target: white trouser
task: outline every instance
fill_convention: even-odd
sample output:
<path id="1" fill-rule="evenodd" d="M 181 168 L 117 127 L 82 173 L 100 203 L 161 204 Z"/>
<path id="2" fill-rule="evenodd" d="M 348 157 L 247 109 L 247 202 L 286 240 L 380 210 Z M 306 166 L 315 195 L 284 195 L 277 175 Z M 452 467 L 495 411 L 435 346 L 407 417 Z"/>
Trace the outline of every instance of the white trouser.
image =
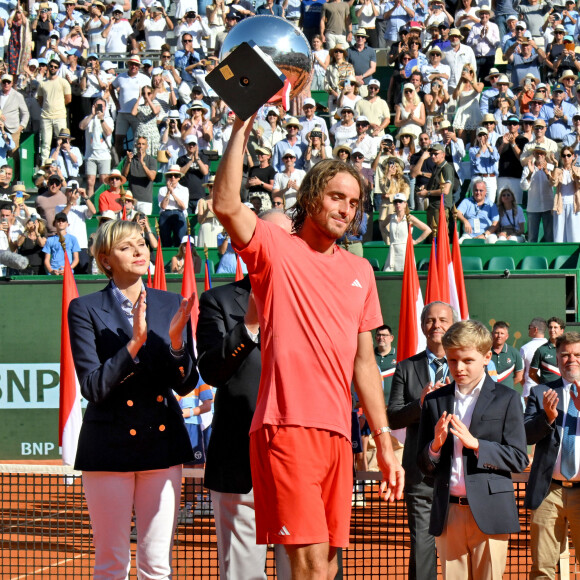
<path id="1" fill-rule="evenodd" d="M 165 469 L 134 472 L 83 472 L 83 484 L 92 526 L 95 555 L 94 580 L 125 580 L 128 576 L 130 565 L 130 532 L 133 507 L 135 508 L 137 531 L 137 579 L 142 580 L 159 580 L 171 578 L 171 551 L 181 493 L 182 465 Z"/>
<path id="2" fill-rule="evenodd" d="M 573 200 L 570 200 L 570 203 L 564 203 L 562 211 L 559 215 L 553 212 L 554 242 L 580 243 L 580 213 L 574 213 L 574 209 Z"/>
<path id="3" fill-rule="evenodd" d="M 220 574 L 220 580 L 266 580 L 265 568 L 267 545 L 256 545 L 255 511 L 253 490 L 246 494 L 223 493 L 211 490 L 211 495 L 215 521 Z M 290 580 L 291 576 L 289 559 L 283 546 L 276 544 L 275 549 L 277 580 Z"/>

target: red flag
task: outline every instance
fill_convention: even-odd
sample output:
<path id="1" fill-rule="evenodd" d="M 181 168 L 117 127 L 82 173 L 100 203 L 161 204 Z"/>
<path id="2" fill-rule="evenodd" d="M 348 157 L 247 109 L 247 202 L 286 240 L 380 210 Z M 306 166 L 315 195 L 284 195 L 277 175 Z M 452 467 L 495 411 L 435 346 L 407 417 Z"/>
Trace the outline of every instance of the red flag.
<path id="1" fill-rule="evenodd" d="M 122 220 L 125 221 L 127 220 L 126 207 L 126 206 L 123 202 L 122 215 Z"/>
<path id="2" fill-rule="evenodd" d="M 147 273 L 147 286 L 148 288 L 152 288 L 153 287 L 152 282 L 151 273 L 151 269 L 150 265 L 149 265 Z"/>
<path id="3" fill-rule="evenodd" d="M 423 308 L 423 301 L 416 267 L 412 234 L 410 223 L 407 241 L 400 310 L 397 350 L 397 360 L 401 361 L 425 349 L 425 338 L 420 326 L 420 315 Z"/>
<path id="4" fill-rule="evenodd" d="M 206 291 L 212 288 L 211 278 L 209 266 L 209 261 L 210 260 L 206 259 L 205 264 L 205 272 L 204 287 L 204 291 Z"/>
<path id="5" fill-rule="evenodd" d="M 194 269 L 191 247 L 190 243 L 186 243 L 186 247 L 184 261 L 184 266 L 181 293 L 182 297 L 188 299 L 193 295 L 194 299 L 194 303 L 191 312 L 191 316 L 192 326 L 194 333 L 196 328 L 199 315 L 199 302 L 197 296 L 197 290 Z"/>
<path id="6" fill-rule="evenodd" d="M 68 309 L 71 301 L 78 297 L 78 292 L 66 250 L 63 283 L 61 326 L 60 378 L 59 430 L 59 444 L 62 448 L 63 465 L 73 465 L 75 460 L 80 429 L 82 420 L 80 387 L 74 366 L 69 333 L 68 316 Z"/>
<path id="7" fill-rule="evenodd" d="M 441 198 L 439 214 L 439 220 L 437 232 L 437 262 L 438 266 L 439 300 L 450 304 L 449 281 L 449 266 L 451 263 L 451 257 L 449 245 L 449 237 L 446 217 L 444 205 L 444 197 L 442 193 Z"/>
<path id="8" fill-rule="evenodd" d="M 236 264 L 235 281 L 239 281 L 243 279 L 244 277 L 243 271 L 242 268 L 240 256 L 236 253 Z"/>
<path id="9" fill-rule="evenodd" d="M 458 307 L 457 309 L 460 314 L 462 320 L 468 320 L 469 316 L 468 307 L 464 277 L 457 229 L 457 225 L 455 223 L 452 254 L 452 258 L 454 273 L 456 290 L 458 301 Z"/>
<path id="10" fill-rule="evenodd" d="M 166 280 L 164 268 L 164 262 L 161 241 L 159 236 L 158 240 L 158 244 L 155 262 L 155 270 L 153 280 L 153 288 L 161 290 L 167 290 Z"/>
<path id="11" fill-rule="evenodd" d="M 437 255 L 436 248 L 436 238 L 434 235 L 432 242 L 430 258 L 429 262 L 427 283 L 426 292 L 425 303 L 428 304 L 434 301 L 441 300 L 440 295 L 441 296 L 438 279 Z"/>

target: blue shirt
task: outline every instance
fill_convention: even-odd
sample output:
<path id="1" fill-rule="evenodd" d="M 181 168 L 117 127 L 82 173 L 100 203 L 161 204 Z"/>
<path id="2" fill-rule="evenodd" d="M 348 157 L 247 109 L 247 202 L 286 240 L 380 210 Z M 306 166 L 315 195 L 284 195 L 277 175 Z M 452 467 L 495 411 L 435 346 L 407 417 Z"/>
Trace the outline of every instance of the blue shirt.
<path id="1" fill-rule="evenodd" d="M 302 25 L 303 29 L 319 29 L 321 17 L 322 6 L 327 0 L 303 0 L 301 4 Z"/>
<path id="2" fill-rule="evenodd" d="M 471 147 L 469 150 L 469 156 L 471 161 L 472 173 L 474 177 L 478 174 L 498 174 L 498 169 L 499 153 L 497 148 L 493 145 L 491 140 L 488 140 L 489 144 L 493 147 L 493 151 L 490 151 L 489 145 L 484 153 L 477 157 L 480 147 Z"/>
<path id="3" fill-rule="evenodd" d="M 400 28 L 410 22 L 411 18 L 402 5 L 394 9 L 390 16 L 385 19 L 387 24 L 384 36 L 385 39 L 391 41 L 398 41 L 398 32 Z M 393 1 L 385 2 L 383 15 L 393 9 L 395 5 Z M 414 5 L 408 0 L 403 0 L 402 4 L 403 4 L 408 8 L 412 10 Z"/>
<path id="4" fill-rule="evenodd" d="M 437 358 L 427 347 L 426 352 L 428 359 L 428 366 L 429 370 L 430 380 L 434 385 L 435 382 L 435 377 L 437 368 L 438 368 L 434 361 Z M 449 374 L 449 370 L 446 358 L 445 357 L 445 361 L 443 365 L 443 382 L 445 379 Z"/>
<path id="5" fill-rule="evenodd" d="M 468 221 L 472 228 L 471 234 L 466 234 L 472 237 L 476 237 L 483 234 L 486 229 L 491 225 L 497 211 L 496 206 L 485 203 L 479 206 L 476 203 L 473 198 L 465 198 L 457 208 Z M 479 220 L 479 224 L 480 226 L 477 232 L 474 226 L 475 220 Z"/>
<path id="6" fill-rule="evenodd" d="M 576 107 L 565 101 L 562 102 L 560 106 L 566 119 L 566 122 L 561 119 L 555 120 L 550 124 L 549 121 L 555 119 L 554 113 L 555 105 L 551 101 L 544 104 L 540 110 L 539 119 L 545 120 L 547 125 L 546 136 L 551 139 L 556 140 L 562 140 L 570 131 L 572 127 L 572 120 L 573 116 L 576 112 Z"/>
<path id="7" fill-rule="evenodd" d="M 47 240 L 43 249 L 43 253 L 50 255 L 50 265 L 51 269 L 62 269 L 65 265 L 64 252 L 58 235 L 47 237 Z M 76 237 L 67 233 L 64 238 L 69 263 L 72 264 L 74 252 L 80 252 L 80 248 Z"/>
<path id="8" fill-rule="evenodd" d="M 191 82 L 195 80 L 193 75 L 189 72 L 185 70 L 186 67 L 196 63 L 201 60 L 199 54 L 195 51 L 192 53 L 188 53 L 182 50 L 176 52 L 175 57 L 175 67 L 180 73 L 182 79 L 186 82 Z"/>
<path id="9" fill-rule="evenodd" d="M 304 169 L 304 160 L 303 158 L 307 145 L 302 143 L 298 140 L 294 146 L 291 146 L 288 141 L 285 139 L 278 142 L 274 147 L 272 159 L 272 165 L 276 171 L 281 173 L 286 169 L 282 159 L 282 156 L 286 150 L 291 149 L 296 156 L 295 169 Z"/>
<path id="10" fill-rule="evenodd" d="M 257 8 L 256 13 L 258 15 L 271 15 L 279 17 L 283 17 L 283 11 L 282 7 L 278 4 L 273 4 L 270 10 L 265 2 Z"/>

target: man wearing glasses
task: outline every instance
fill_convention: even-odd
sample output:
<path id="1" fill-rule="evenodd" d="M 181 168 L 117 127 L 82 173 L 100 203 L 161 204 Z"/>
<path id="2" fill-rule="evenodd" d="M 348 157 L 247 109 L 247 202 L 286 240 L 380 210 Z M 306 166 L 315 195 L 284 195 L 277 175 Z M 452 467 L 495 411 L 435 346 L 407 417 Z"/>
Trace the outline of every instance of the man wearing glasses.
<path id="1" fill-rule="evenodd" d="M 393 346 L 394 336 L 389 325 L 383 325 L 375 330 L 375 336 L 376 346 L 374 350 L 376 362 L 379 367 L 383 381 L 383 388 L 385 405 L 388 404 L 394 372 L 397 363 L 396 358 L 396 348 Z"/>
<path id="2" fill-rule="evenodd" d="M 58 74 L 61 62 L 54 56 L 48 63 L 48 69 L 46 79 L 39 86 L 37 98 L 41 111 L 40 151 L 42 160 L 49 158 L 50 153 L 50 149 L 53 136 L 67 128 L 67 106 L 71 100 L 71 87 L 69 82 Z"/>
<path id="3" fill-rule="evenodd" d="M 498 96 L 508 96 L 513 99 L 515 98 L 513 93 L 510 88 L 510 84 L 506 75 L 501 75 L 497 68 L 491 68 L 488 75 L 484 79 L 491 84 L 491 88 L 485 90 L 481 93 L 480 102 L 480 108 L 482 115 L 489 113 L 494 113 L 496 108 L 495 103 Z"/>
<path id="4" fill-rule="evenodd" d="M 175 67 L 179 72 L 183 81 L 184 81 L 190 85 L 194 84 L 194 69 L 200 66 L 201 56 L 193 49 L 193 37 L 191 33 L 187 32 L 182 35 L 181 42 L 182 40 L 183 50 L 178 50 L 175 55 Z"/>
<path id="5" fill-rule="evenodd" d="M 14 148 L 11 152 L 12 156 L 19 146 L 21 134 L 28 124 L 30 116 L 24 97 L 17 91 L 13 89 L 13 76 L 5 73 L 1 78 L 0 107 L 0 121 L 2 121 L 6 130 L 11 136 L 14 142 Z"/>
<path id="6" fill-rule="evenodd" d="M 542 145 L 546 150 L 548 159 L 555 162 L 559 159 L 558 146 L 553 140 L 546 137 L 547 123 L 542 119 L 540 118 L 535 121 L 533 129 L 535 140 L 525 145 L 520 157 L 520 161 L 523 168 L 528 164 L 528 160 L 532 157 L 535 145 Z"/>
<path id="7" fill-rule="evenodd" d="M 565 101 L 566 95 L 566 89 L 563 84 L 559 83 L 554 86 L 552 93 L 552 99 L 544 104 L 539 115 L 539 119 L 546 120 L 547 128 L 546 134 L 550 139 L 558 144 L 562 143 L 564 136 L 569 133 L 572 128 L 572 118 L 576 111 L 575 107 L 570 103 Z"/>
<path id="8" fill-rule="evenodd" d="M 463 36 L 458 28 L 452 28 L 449 33 L 449 39 L 451 44 L 450 48 L 444 51 L 444 63 L 450 67 L 451 71 L 448 86 L 449 94 L 455 90 L 457 83 L 461 77 L 464 65 L 468 64 L 472 65 L 473 70 L 477 70 L 477 65 L 475 55 L 471 47 L 461 43 Z"/>
<path id="9" fill-rule="evenodd" d="M 123 18 L 123 6 L 117 3 L 113 8 L 112 16 L 101 34 L 105 41 L 105 53 L 114 53 L 125 54 L 127 51 L 127 42 L 129 38 L 133 33 L 133 29 L 127 19 Z"/>

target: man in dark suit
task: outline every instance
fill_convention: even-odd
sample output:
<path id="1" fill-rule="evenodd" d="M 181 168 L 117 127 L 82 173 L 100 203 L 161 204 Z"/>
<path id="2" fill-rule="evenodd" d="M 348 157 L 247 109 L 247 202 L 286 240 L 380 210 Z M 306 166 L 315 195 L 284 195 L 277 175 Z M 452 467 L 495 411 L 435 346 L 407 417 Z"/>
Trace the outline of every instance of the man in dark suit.
<path id="1" fill-rule="evenodd" d="M 448 304 L 441 302 L 434 302 L 424 307 L 421 316 L 421 326 L 427 342 L 427 349 L 409 358 L 398 363 L 394 374 L 387 411 L 389 422 L 392 429 L 406 428 L 406 433 L 402 464 L 405 471 L 405 499 L 407 507 L 411 544 L 408 573 L 409 580 L 422 579 L 437 579 L 437 561 L 434 537 L 428 531 L 433 489 L 432 478 L 423 476 L 417 465 L 417 442 L 422 403 L 425 396 L 444 383 L 448 370 L 445 354 L 441 341 L 444 334 L 453 323 L 458 320 L 458 316 Z"/>
<path id="2" fill-rule="evenodd" d="M 443 338 L 450 373 L 456 380 L 425 397 L 421 413 L 418 445 L 419 449 L 418 464 L 424 474 L 434 477 L 434 489 L 429 531 L 434 535 L 444 578 L 452 580 L 459 578 L 501 578 L 506 565 L 509 534 L 519 532 L 520 528 L 511 473 L 523 471 L 528 463 L 521 403 L 517 392 L 492 380 L 485 371 L 491 357 L 492 336 L 483 323 L 469 319 L 452 325 Z"/>
<path id="3" fill-rule="evenodd" d="M 249 431 L 256 404 L 261 372 L 261 359 L 258 318 L 249 277 L 243 280 L 215 288 L 203 293 L 200 298 L 200 311 L 197 329 L 198 367 L 204 380 L 217 388 L 212 426 L 212 435 L 208 446 L 205 474 L 205 486 L 211 490 L 216 526 L 220 572 L 222 578 L 230 579 L 266 578 L 264 571 L 267 547 L 256 543 L 254 501 L 249 452 Z M 291 226 L 289 218 L 280 210 L 272 210 L 261 217 L 267 221 L 274 222 L 289 231 Z M 276 552 L 278 578 L 289 578 L 283 566 L 288 566 L 285 550 L 281 547 Z"/>
<path id="4" fill-rule="evenodd" d="M 531 541 L 532 563 L 529 578 L 554 578 L 562 544 L 566 540 L 569 523 L 574 546 L 580 546 L 580 454 L 575 450 L 578 443 L 577 427 L 580 402 L 577 391 L 580 384 L 580 332 L 567 332 L 556 339 L 556 358 L 561 378 L 549 384 L 533 387 L 528 398 L 524 419 L 527 442 L 536 446 L 526 494 L 524 506 L 531 509 Z"/>

